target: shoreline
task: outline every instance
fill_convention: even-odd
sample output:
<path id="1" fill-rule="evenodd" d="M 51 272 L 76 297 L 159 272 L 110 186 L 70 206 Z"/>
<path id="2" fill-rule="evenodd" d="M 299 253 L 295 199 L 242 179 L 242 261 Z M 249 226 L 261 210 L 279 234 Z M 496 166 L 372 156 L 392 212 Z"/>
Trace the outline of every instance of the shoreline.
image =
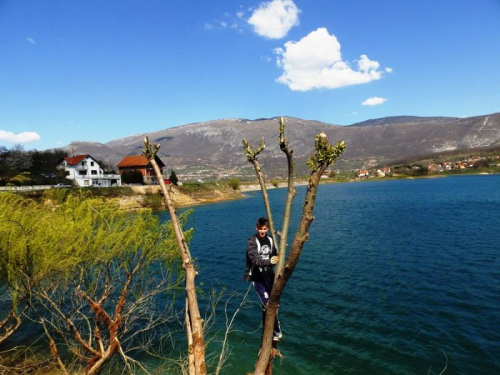
<path id="1" fill-rule="evenodd" d="M 377 177 L 362 179 L 338 180 L 324 179 L 320 181 L 320 185 L 327 184 L 360 183 L 373 182 L 381 182 L 403 180 L 434 179 L 439 178 L 446 178 L 459 176 L 498 175 L 499 173 L 492 173 L 480 172 L 478 173 L 450 174 L 442 175 L 413 176 L 403 177 Z M 241 184 L 239 190 L 235 191 L 231 189 L 235 193 L 228 197 L 223 194 L 215 198 L 199 198 L 199 199 L 187 202 L 177 203 L 174 201 L 176 208 L 186 208 L 209 204 L 214 204 L 229 201 L 243 199 L 249 197 L 244 193 L 257 191 L 261 190 L 260 184 L 256 183 L 250 184 Z M 287 188 L 287 182 L 280 182 L 277 187 L 267 181 L 266 186 L 268 190 Z M 309 182 L 306 180 L 299 180 L 294 183 L 294 187 L 301 186 L 306 186 Z M 161 208 L 163 211 L 165 208 Z"/>

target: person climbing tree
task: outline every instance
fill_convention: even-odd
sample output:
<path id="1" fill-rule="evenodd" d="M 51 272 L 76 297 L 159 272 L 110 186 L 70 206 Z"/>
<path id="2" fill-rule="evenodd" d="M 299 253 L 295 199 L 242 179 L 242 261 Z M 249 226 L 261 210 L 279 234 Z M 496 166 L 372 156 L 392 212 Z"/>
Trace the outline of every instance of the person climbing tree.
<path id="1" fill-rule="evenodd" d="M 273 285 L 274 277 L 274 265 L 278 263 L 277 249 L 274 245 L 273 240 L 267 233 L 269 229 L 269 222 L 267 218 L 264 217 L 257 219 L 256 228 L 257 233 L 249 238 L 246 253 L 246 265 L 243 279 L 246 281 L 251 281 L 259 297 L 262 304 L 263 316 L 263 327 L 265 323 L 265 311 Z M 279 341 L 282 336 L 282 334 L 278 317 L 276 316 L 274 325 L 273 338 L 274 341 Z"/>

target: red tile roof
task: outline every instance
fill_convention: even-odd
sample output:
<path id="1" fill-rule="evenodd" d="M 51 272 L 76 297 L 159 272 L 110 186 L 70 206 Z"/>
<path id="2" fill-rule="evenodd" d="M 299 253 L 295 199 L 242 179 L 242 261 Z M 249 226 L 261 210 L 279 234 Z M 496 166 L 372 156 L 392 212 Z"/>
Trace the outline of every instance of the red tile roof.
<path id="1" fill-rule="evenodd" d="M 128 155 L 130 156 L 125 156 L 117 165 L 117 167 L 128 167 L 147 166 L 149 163 L 149 161 L 145 156 L 141 155 Z M 164 167 L 164 163 L 157 157 L 156 156 L 156 160 L 160 167 Z"/>
<path id="2" fill-rule="evenodd" d="M 85 158 L 91 155 L 86 154 L 84 155 L 79 155 L 71 157 L 66 157 L 64 158 L 68 165 L 75 165 L 77 164 Z"/>

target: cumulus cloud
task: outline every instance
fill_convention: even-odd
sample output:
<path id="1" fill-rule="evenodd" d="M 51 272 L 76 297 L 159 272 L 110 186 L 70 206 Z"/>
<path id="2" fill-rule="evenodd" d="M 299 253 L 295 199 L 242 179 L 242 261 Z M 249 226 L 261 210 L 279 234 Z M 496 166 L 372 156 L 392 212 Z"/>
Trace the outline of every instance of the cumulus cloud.
<path id="1" fill-rule="evenodd" d="M 14 133 L 2 130 L 0 130 L 0 140 L 9 142 L 14 143 L 27 143 L 35 141 L 40 140 L 40 135 L 35 132 L 23 132 L 18 134 L 14 134 Z"/>
<path id="2" fill-rule="evenodd" d="M 248 24 L 252 25 L 257 34 L 266 38 L 273 39 L 279 39 L 284 37 L 292 27 L 299 24 L 299 20 L 298 16 L 300 11 L 292 0 L 271 0 L 273 1 L 261 3 L 248 20 Z"/>
<path id="3" fill-rule="evenodd" d="M 341 46 L 335 35 L 329 35 L 327 28 L 319 28 L 297 42 L 289 41 L 284 44 L 284 48 L 278 48 L 273 51 L 277 56 L 277 65 L 283 69 L 283 73 L 276 81 L 287 85 L 291 90 L 306 91 L 313 89 L 333 89 L 353 85 L 367 83 L 381 78 L 383 73 L 379 68 L 380 64 L 376 61 L 372 61 L 365 55 L 361 55 L 357 63 L 359 70 L 354 70 L 349 63 L 342 60 L 341 51 Z"/>
<path id="4" fill-rule="evenodd" d="M 25 39 L 27 40 L 27 41 L 32 44 L 36 44 L 36 42 L 33 38 L 29 37 Z"/>
<path id="5" fill-rule="evenodd" d="M 369 98 L 362 102 L 361 104 L 365 106 L 373 106 L 380 105 L 387 101 L 387 99 L 386 98 L 376 97 L 371 97 L 373 98 Z"/>

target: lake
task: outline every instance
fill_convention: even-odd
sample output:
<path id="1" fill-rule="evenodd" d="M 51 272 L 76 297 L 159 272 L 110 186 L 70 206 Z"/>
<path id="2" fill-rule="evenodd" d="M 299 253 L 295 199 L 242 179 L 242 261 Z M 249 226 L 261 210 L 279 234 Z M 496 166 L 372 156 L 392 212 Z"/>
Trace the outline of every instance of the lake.
<path id="1" fill-rule="evenodd" d="M 300 261 L 286 288 L 281 301 L 280 316 L 284 336 L 279 346 L 286 359 L 275 361 L 274 374 L 439 374 L 447 364 L 446 374 L 485 374 L 500 373 L 500 175 L 443 178 L 322 185 L 319 190 L 314 220 L 310 230 L 310 240 L 305 244 Z M 260 192 L 254 192 L 247 199 L 196 207 L 189 224 L 196 229 L 191 249 L 201 271 L 198 280 L 206 291 L 224 286 L 230 291 L 245 293 L 249 284 L 242 281 L 247 239 L 253 234 L 256 219 L 265 214 Z M 251 371 L 259 349 L 261 311 L 255 303 L 238 314 L 229 342 L 231 353 L 225 374 L 240 374 Z M 286 189 L 273 189 L 269 193 L 279 229 Z M 294 203 L 294 218 L 289 243 L 293 238 L 306 188 L 299 187 Z M 224 329 L 224 304 L 220 303 L 213 332 Z M 232 313 L 240 301 L 230 300 L 228 311 Z M 252 290 L 249 297 L 257 303 L 257 294 Z"/>

